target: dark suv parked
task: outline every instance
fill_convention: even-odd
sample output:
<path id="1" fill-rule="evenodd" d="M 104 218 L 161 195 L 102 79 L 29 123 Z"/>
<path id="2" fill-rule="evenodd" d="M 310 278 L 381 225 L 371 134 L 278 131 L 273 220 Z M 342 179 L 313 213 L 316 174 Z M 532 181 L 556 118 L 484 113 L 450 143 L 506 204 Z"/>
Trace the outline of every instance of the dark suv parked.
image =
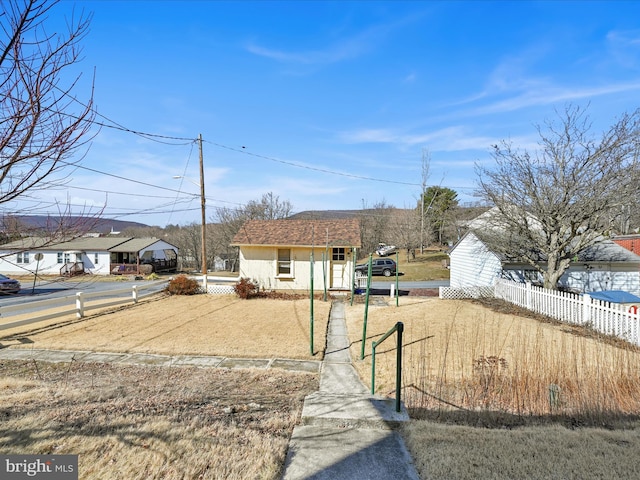
<path id="1" fill-rule="evenodd" d="M 372 260 L 372 275 L 383 275 L 388 277 L 396 273 L 396 265 L 395 261 L 387 258 L 378 258 Z M 368 263 L 356 265 L 355 271 L 363 275 L 367 275 L 368 269 Z"/>

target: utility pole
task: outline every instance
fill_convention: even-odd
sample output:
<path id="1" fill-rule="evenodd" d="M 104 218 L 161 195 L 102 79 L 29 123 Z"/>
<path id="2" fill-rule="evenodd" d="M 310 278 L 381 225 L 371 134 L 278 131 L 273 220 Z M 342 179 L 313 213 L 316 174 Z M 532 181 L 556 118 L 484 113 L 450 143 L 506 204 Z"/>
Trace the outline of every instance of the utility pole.
<path id="1" fill-rule="evenodd" d="M 201 257 L 202 255 L 201 264 L 201 270 L 203 277 L 203 282 L 202 287 L 206 294 L 207 291 L 207 270 L 206 237 L 206 210 L 205 206 L 206 202 L 205 191 L 205 183 L 203 159 L 203 149 L 202 134 L 199 134 L 198 140 L 199 146 L 200 185 L 201 205 Z"/>

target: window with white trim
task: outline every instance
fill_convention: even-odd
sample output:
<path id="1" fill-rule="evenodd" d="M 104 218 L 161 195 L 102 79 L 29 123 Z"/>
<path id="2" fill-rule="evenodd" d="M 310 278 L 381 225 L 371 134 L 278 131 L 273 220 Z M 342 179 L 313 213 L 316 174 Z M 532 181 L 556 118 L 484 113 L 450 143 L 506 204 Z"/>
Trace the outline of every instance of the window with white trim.
<path id="1" fill-rule="evenodd" d="M 28 264 L 30 261 L 29 256 L 29 252 L 18 252 L 17 255 L 16 263 L 21 264 Z"/>
<path id="2" fill-rule="evenodd" d="M 63 253 L 61 252 L 57 252 L 57 262 L 58 264 L 62 264 L 63 262 Z"/>
<path id="3" fill-rule="evenodd" d="M 290 277 L 293 276 L 293 266 L 291 260 L 291 249 L 278 249 L 277 268 L 277 275 L 280 276 Z"/>
<path id="4" fill-rule="evenodd" d="M 99 263 L 99 255 L 100 254 L 96 253 L 94 255 L 94 265 L 98 265 Z"/>

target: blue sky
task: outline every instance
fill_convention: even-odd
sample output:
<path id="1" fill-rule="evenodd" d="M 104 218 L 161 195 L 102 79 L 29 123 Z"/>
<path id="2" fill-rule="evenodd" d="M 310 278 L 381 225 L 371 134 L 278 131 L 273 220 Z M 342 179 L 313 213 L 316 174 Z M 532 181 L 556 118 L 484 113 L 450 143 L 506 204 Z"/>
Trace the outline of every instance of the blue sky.
<path id="1" fill-rule="evenodd" d="M 536 148 L 536 126 L 570 103 L 589 107 L 595 133 L 611 124 L 620 114 L 640 107 L 640 2 L 623 1 L 459 2 L 431 1 L 276 2 L 166 1 L 63 1 L 49 20 L 56 29 L 73 8 L 93 13 L 92 29 L 84 42 L 84 58 L 77 68 L 84 76 L 76 95 L 87 98 L 89 81 L 95 69 L 95 102 L 100 121 L 119 128 L 102 127 L 81 164 L 85 167 L 71 172 L 68 189 L 38 193 L 43 202 L 72 203 L 74 212 L 104 208 L 103 216 L 157 225 L 199 223 L 198 146 L 181 138 L 194 139 L 202 133 L 208 217 L 212 216 L 216 206 L 237 207 L 270 191 L 293 204 L 294 210 L 357 209 L 382 201 L 398 207 L 414 207 L 420 194 L 422 155 L 425 148 L 431 155 L 429 184 L 449 187 L 457 191 L 461 202 L 472 202 L 475 179 L 474 164 L 491 162 L 490 146 L 506 138 L 523 147 Z M 161 136 L 157 142 L 123 130 L 119 127 Z M 176 174 L 192 179 L 181 183 Z"/>

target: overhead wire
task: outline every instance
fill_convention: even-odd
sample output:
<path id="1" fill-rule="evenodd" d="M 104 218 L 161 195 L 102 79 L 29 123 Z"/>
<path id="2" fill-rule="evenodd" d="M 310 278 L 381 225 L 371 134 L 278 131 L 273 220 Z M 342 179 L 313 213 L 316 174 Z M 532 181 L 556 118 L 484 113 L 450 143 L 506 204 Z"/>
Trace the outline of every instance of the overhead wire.
<path id="1" fill-rule="evenodd" d="M 212 141 L 202 140 L 217 147 L 245 155 L 293 167 L 338 176 L 360 180 L 410 186 L 422 186 L 418 183 L 392 180 L 353 174 L 304 164 L 280 159 L 271 156 L 259 154 L 248 151 L 245 147 L 239 148 L 233 147 Z M 132 134 L 151 141 L 168 145 L 178 146 L 192 144 L 184 171 L 185 173 L 193 150 L 193 146 L 197 142 L 197 138 L 164 135 L 145 132 L 127 127 L 101 113 L 93 106 L 89 110 L 107 122 L 99 122 L 92 119 L 91 123 L 102 128 L 108 128 Z M 175 210 L 180 195 L 185 194 L 196 198 L 200 195 L 182 191 L 182 180 L 178 189 L 168 188 L 106 172 L 78 164 L 65 163 L 69 165 L 99 174 L 154 188 L 176 193 L 172 208 L 169 212 L 169 222 L 174 212 L 197 210 L 197 208 L 184 210 Z M 169 197 L 139 194 L 128 192 L 120 192 L 104 191 L 82 187 L 70 187 L 74 188 L 128 196 L 137 196 L 155 198 L 167 198 Z M 233 204 L 243 208 L 245 204 L 216 199 L 212 199 L 213 202 Z M 67 92 L 62 92 L 74 101 L 86 108 L 88 106 Z M 160 212 L 154 208 L 150 210 L 146 208 L 145 213 L 139 212 L 135 214 L 154 214 L 167 212 Z M 472 187 L 452 187 L 456 188 L 465 189 Z M 77 118 L 72 115 L 66 114 L 72 117 Z"/>

